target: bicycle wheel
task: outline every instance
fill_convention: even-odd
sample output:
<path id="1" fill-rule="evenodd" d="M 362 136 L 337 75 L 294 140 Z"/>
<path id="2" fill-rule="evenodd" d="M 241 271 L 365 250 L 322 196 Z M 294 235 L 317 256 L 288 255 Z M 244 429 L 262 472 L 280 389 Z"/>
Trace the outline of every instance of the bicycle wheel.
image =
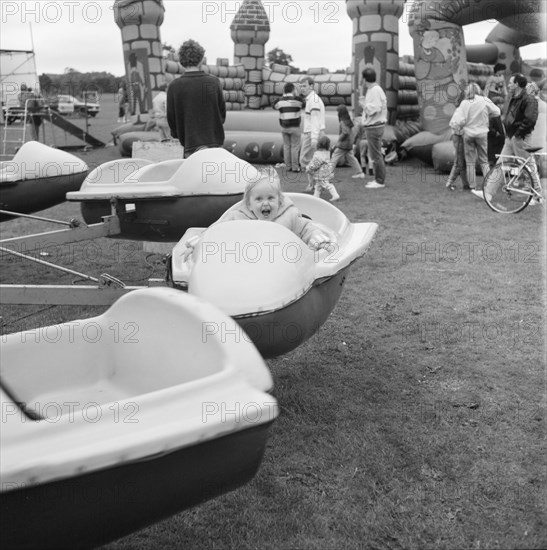
<path id="1" fill-rule="evenodd" d="M 533 195 L 532 188 L 532 177 L 527 167 L 523 167 L 516 161 L 512 160 L 508 160 L 491 168 L 484 178 L 483 194 L 486 202 L 491 209 L 498 213 L 511 214 L 520 212 L 528 205 Z"/>

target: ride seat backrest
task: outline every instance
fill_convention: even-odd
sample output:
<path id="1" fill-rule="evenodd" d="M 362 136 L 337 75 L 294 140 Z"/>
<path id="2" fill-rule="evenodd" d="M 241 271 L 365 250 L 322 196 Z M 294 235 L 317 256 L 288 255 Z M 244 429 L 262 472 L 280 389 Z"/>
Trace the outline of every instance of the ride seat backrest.
<path id="1" fill-rule="evenodd" d="M 328 202 L 302 193 L 287 193 L 286 195 L 291 199 L 302 215 L 312 220 L 313 222 L 323 224 L 340 235 L 344 232 L 350 222 L 345 215 L 338 209 Z"/>

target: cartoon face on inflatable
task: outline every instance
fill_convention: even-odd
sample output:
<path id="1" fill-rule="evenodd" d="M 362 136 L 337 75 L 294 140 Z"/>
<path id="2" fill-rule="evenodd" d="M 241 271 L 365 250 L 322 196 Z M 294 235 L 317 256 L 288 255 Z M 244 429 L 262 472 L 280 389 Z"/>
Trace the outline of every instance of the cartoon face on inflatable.
<path id="1" fill-rule="evenodd" d="M 434 30 L 428 30 L 423 33 L 423 36 L 421 45 L 424 50 L 429 50 L 437 44 L 439 40 L 439 33 Z"/>

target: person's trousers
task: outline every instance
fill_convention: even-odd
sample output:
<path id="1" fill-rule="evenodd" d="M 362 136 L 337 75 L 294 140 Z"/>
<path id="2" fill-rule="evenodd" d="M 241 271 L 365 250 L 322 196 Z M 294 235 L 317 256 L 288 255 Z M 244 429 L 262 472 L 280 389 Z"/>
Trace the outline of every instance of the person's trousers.
<path id="1" fill-rule="evenodd" d="M 385 169 L 385 165 L 382 153 L 382 141 L 385 125 L 369 127 L 365 126 L 365 134 L 368 145 L 368 154 L 370 161 L 372 161 L 373 165 L 375 180 L 377 183 L 384 184 L 386 171 Z"/>
<path id="2" fill-rule="evenodd" d="M 340 161 L 347 163 L 350 167 L 354 169 L 356 174 L 362 173 L 361 165 L 359 163 L 351 150 L 342 149 L 337 146 L 332 154 L 331 162 L 334 169 Z"/>
<path id="3" fill-rule="evenodd" d="M 460 176 L 464 187 L 469 187 L 469 184 L 467 175 L 463 140 L 463 136 L 455 134 L 452 134 L 452 140 L 455 151 L 455 159 L 446 185 L 454 183 L 458 176 Z"/>
<path id="4" fill-rule="evenodd" d="M 299 126 L 292 127 L 287 127 L 282 129 L 283 149 L 283 158 L 287 169 L 295 171 L 299 169 L 299 159 L 301 135 L 301 131 Z"/>
<path id="5" fill-rule="evenodd" d="M 310 132 L 306 132 L 301 134 L 300 165 L 304 171 L 306 169 L 311 161 L 317 145 L 313 146 Z M 313 176 L 310 174 L 308 174 L 308 186 L 313 188 Z M 320 131 L 319 137 L 323 136 L 325 131 Z"/>
<path id="6" fill-rule="evenodd" d="M 464 145 L 465 159 L 467 167 L 467 176 L 469 184 L 471 188 L 476 188 L 476 167 L 477 157 L 483 176 L 486 176 L 490 168 L 488 160 L 487 147 L 487 133 L 486 133 L 475 136 L 470 136 L 464 135 Z"/>

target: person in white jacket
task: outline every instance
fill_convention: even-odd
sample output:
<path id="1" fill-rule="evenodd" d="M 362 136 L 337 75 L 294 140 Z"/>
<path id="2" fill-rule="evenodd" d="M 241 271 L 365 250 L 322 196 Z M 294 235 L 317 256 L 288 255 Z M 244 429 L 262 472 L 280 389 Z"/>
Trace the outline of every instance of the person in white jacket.
<path id="1" fill-rule="evenodd" d="M 301 140 L 300 163 L 302 168 L 305 172 L 316 150 L 319 137 L 325 135 L 325 106 L 321 99 L 313 89 L 314 82 L 313 78 L 306 76 L 300 82 L 300 91 L 306 102 L 304 111 L 302 136 Z M 313 190 L 314 184 L 312 176 L 308 173 L 308 184 L 307 191 Z"/>
<path id="2" fill-rule="evenodd" d="M 464 99 L 454 112 L 449 124 L 455 132 L 462 131 L 464 139 L 464 147 L 468 181 L 472 190 L 476 188 L 476 167 L 477 157 L 483 176 L 490 170 L 487 152 L 487 140 L 490 118 L 500 117 L 501 111 L 491 100 L 483 96 L 477 83 L 471 83 L 466 86 L 464 93 Z"/>

